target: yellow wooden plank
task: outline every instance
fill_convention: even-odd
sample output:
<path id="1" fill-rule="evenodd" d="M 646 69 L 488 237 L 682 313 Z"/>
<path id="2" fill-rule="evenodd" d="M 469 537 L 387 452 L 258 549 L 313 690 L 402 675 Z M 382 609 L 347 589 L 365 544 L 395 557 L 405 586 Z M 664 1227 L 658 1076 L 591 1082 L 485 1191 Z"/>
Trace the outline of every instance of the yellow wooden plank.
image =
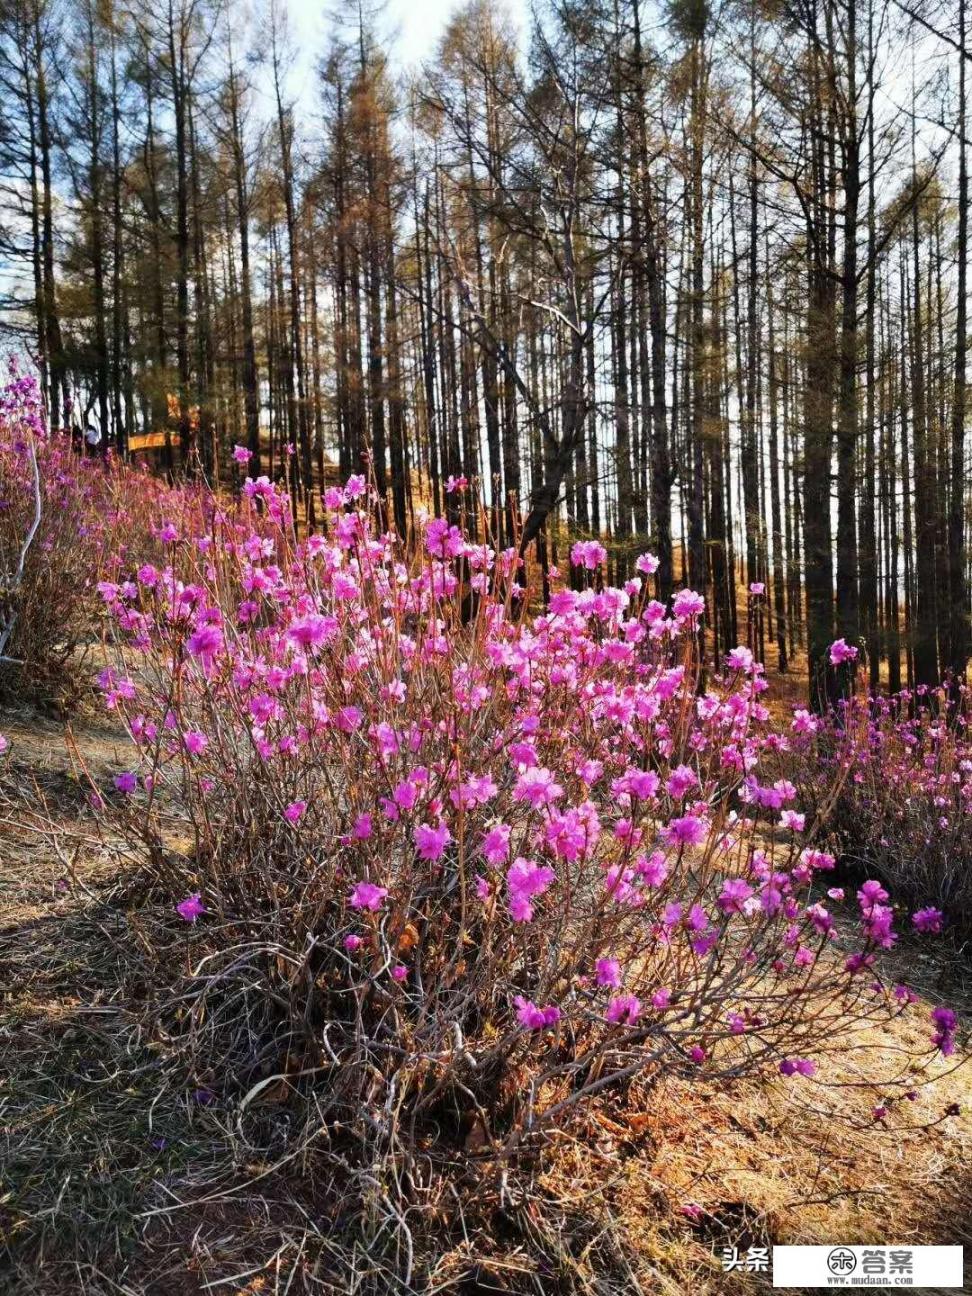
<path id="1" fill-rule="evenodd" d="M 162 448 L 165 444 L 166 436 L 165 431 L 155 431 L 144 434 L 130 437 L 128 447 L 130 453 L 135 453 L 146 450 Z"/>

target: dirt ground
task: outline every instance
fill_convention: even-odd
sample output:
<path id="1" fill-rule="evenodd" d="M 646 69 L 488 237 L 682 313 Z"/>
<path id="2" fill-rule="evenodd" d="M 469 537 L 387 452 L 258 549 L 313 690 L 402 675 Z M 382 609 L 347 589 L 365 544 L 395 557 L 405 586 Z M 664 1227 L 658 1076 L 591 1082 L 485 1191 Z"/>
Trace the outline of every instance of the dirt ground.
<path id="1" fill-rule="evenodd" d="M 0 711 L 0 730 L 10 738 L 0 786 L 0 1291 L 48 1296 L 76 1293 L 176 1296 L 191 1293 L 291 1294 L 340 1289 L 316 1280 L 312 1257 L 320 1240 L 311 1204 L 239 1152 L 229 1113 L 200 1101 L 198 1093 L 159 1091 L 156 1043 L 142 1034 L 140 1010 L 151 971 L 130 906 L 119 901 L 119 855 L 95 831 L 79 759 L 96 785 L 110 788 L 110 775 L 126 765 L 124 735 L 90 718 L 74 723 L 72 756 L 62 723 L 31 714 Z M 965 1243 L 972 1261 L 972 1068 L 960 1066 L 912 1103 L 897 1104 L 883 1124 L 869 1114 L 881 1097 L 862 1083 L 870 1048 L 888 1049 L 928 1037 L 928 1004 L 946 1002 L 965 1011 L 972 1005 L 972 969 L 937 945 L 901 944 L 885 967 L 923 995 L 882 1038 L 866 1038 L 836 1067 L 828 1062 L 813 1082 L 738 1083 L 731 1092 L 671 1081 L 654 1090 L 643 1111 L 592 1110 L 582 1138 L 575 1132 L 554 1146 L 542 1178 L 542 1189 L 583 1211 L 600 1239 L 618 1252 L 613 1279 L 591 1274 L 591 1292 L 732 1293 L 769 1290 L 766 1276 L 723 1269 L 722 1249 L 792 1243 Z M 558 1292 L 521 1245 L 496 1239 L 488 1255 L 444 1254 L 438 1291 L 479 1292 L 513 1290 L 509 1283 L 531 1271 L 536 1292 Z"/>

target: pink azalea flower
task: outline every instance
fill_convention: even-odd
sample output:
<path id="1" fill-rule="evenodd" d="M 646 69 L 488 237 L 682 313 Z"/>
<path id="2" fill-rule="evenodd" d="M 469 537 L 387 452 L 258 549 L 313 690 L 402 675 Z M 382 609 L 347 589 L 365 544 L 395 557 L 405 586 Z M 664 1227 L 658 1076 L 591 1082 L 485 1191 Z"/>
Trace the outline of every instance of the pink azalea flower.
<path id="1" fill-rule="evenodd" d="M 551 1005 L 541 1008 L 531 1001 L 526 1000 L 523 996 L 515 996 L 514 1003 L 517 1009 L 517 1018 L 521 1026 L 528 1030 L 541 1030 L 558 1022 L 561 1016 L 559 1008 L 555 1005 Z"/>
<path id="2" fill-rule="evenodd" d="M 318 614 L 308 614 L 292 622 L 288 630 L 288 638 L 303 650 L 308 651 L 318 648 L 327 642 L 337 633 L 338 625 L 335 618 Z"/>
<path id="3" fill-rule="evenodd" d="M 874 963 L 874 955 L 865 953 L 861 951 L 851 954 L 845 961 L 845 970 L 851 975 L 857 975 L 869 969 Z"/>
<path id="4" fill-rule="evenodd" d="M 725 657 L 726 666 L 732 671 L 747 672 L 752 668 L 754 660 L 751 650 L 746 647 L 739 646 L 727 653 Z"/>
<path id="5" fill-rule="evenodd" d="M 516 922 L 528 922 L 533 920 L 534 912 L 531 901 L 535 897 L 545 892 L 555 879 L 554 870 L 548 866 L 540 866 L 534 861 L 519 856 L 510 867 L 507 873 L 507 886 L 509 897 L 510 914 Z"/>
<path id="6" fill-rule="evenodd" d="M 685 847 L 692 847 L 700 845 L 706 838 L 709 830 L 706 821 L 694 815 L 673 818 L 662 832 L 668 844 Z"/>
<path id="7" fill-rule="evenodd" d="M 646 886 L 657 888 L 662 886 L 668 877 L 668 865 L 666 857 L 662 851 L 656 850 L 649 856 L 640 856 L 635 863 L 635 870 Z"/>
<path id="8" fill-rule="evenodd" d="M 677 592 L 673 601 L 673 612 L 677 620 L 682 621 L 690 620 L 703 614 L 705 610 L 705 600 L 701 595 L 689 589 L 682 589 Z"/>
<path id="9" fill-rule="evenodd" d="M 551 596 L 548 607 L 551 614 L 555 616 L 565 616 L 572 612 L 577 603 L 577 594 L 570 590 L 562 590 L 554 592 Z"/>
<path id="10" fill-rule="evenodd" d="M 650 800 L 657 795 L 660 785 L 660 777 L 653 771 L 647 771 L 636 769 L 630 769 L 625 775 L 623 782 L 626 786 L 626 791 L 632 796 L 644 800 Z"/>
<path id="11" fill-rule="evenodd" d="M 283 816 L 290 824 L 296 824 L 302 817 L 307 807 L 307 802 L 302 800 L 298 800 L 290 803 L 286 806 L 283 812 Z"/>
<path id="12" fill-rule="evenodd" d="M 927 933 L 940 934 L 942 927 L 943 913 L 935 907 L 928 907 L 914 912 L 912 916 L 913 925 L 917 931 L 923 934 Z"/>
<path id="13" fill-rule="evenodd" d="M 633 1025 L 641 1014 L 641 1004 L 639 999 L 632 994 L 624 994 L 611 999 L 605 1013 L 605 1019 L 612 1024 L 622 1024 Z"/>
<path id="14" fill-rule="evenodd" d="M 722 889 L 717 901 L 718 907 L 726 914 L 744 912 L 745 903 L 753 894 L 752 887 L 741 878 L 729 878 L 724 881 Z"/>
<path id="15" fill-rule="evenodd" d="M 862 926 L 866 936 L 881 948 L 887 949 L 892 947 L 897 938 L 892 929 L 893 917 L 893 911 L 887 906 L 876 904 L 866 911 L 862 920 Z"/>
<path id="16" fill-rule="evenodd" d="M 865 912 L 877 904 L 886 901 L 889 897 L 887 892 L 877 880 L 866 880 L 856 894 L 861 907 Z"/>
<path id="17" fill-rule="evenodd" d="M 199 892 L 191 894 L 176 905 L 176 912 L 187 922 L 194 924 L 199 916 L 207 912 L 206 907 L 201 900 Z"/>
<path id="18" fill-rule="evenodd" d="M 800 734 L 808 734 L 817 732 L 820 726 L 819 720 L 808 711 L 804 709 L 797 709 L 794 713 L 794 718 L 791 726 L 794 732 Z"/>
<path id="19" fill-rule="evenodd" d="M 434 827 L 426 823 L 422 823 L 417 826 L 414 833 L 414 842 L 420 858 L 427 861 L 439 860 L 452 840 L 450 829 L 443 822 Z"/>
<path id="20" fill-rule="evenodd" d="M 804 1058 L 789 1058 L 781 1061 L 779 1065 L 779 1070 L 782 1075 L 787 1076 L 798 1074 L 811 1078 L 816 1072 L 816 1064 L 813 1060 Z"/>
<path id="21" fill-rule="evenodd" d="M 222 650 L 224 642 L 222 631 L 219 626 L 211 623 L 206 623 L 197 628 L 189 638 L 186 645 L 188 652 L 204 661 L 209 661 Z"/>
<path id="22" fill-rule="evenodd" d="M 621 984 L 621 972 L 619 960 L 610 958 L 601 958 L 596 961 L 595 968 L 597 984 L 602 987 L 619 988 Z"/>
<path id="23" fill-rule="evenodd" d="M 404 781 L 395 787 L 393 791 L 393 802 L 401 809 L 408 811 L 414 807 L 418 796 L 418 791 L 414 784 L 408 781 Z"/>
<path id="24" fill-rule="evenodd" d="M 682 800 L 687 793 L 698 786 L 698 777 L 691 768 L 683 764 L 678 766 L 670 775 L 666 782 L 666 789 L 671 797 L 676 800 Z"/>
<path id="25" fill-rule="evenodd" d="M 836 865 L 836 859 L 831 853 L 808 848 L 801 852 L 801 862 L 811 869 L 821 871 L 832 871 Z M 839 898 L 843 898 L 842 890 Z"/>
<path id="26" fill-rule="evenodd" d="M 352 893 L 350 903 L 353 908 L 366 909 L 372 911 L 379 910 L 388 894 L 388 889 L 367 881 L 363 881 L 356 884 Z"/>
<path id="27" fill-rule="evenodd" d="M 593 541 L 579 541 L 574 544 L 570 552 L 570 559 L 573 566 L 594 570 L 605 562 L 607 557 L 606 551 L 600 542 Z"/>
<path id="28" fill-rule="evenodd" d="M 829 651 L 829 660 L 832 665 L 838 666 L 846 662 L 853 661 L 858 657 L 858 649 L 846 643 L 845 639 L 841 638 L 831 643 Z"/>
<path id="29" fill-rule="evenodd" d="M 667 903 L 663 911 L 662 918 L 662 924 L 669 929 L 673 928 L 681 921 L 683 910 L 681 903 L 674 901 Z"/>
<path id="30" fill-rule="evenodd" d="M 509 826 L 501 823 L 494 826 L 488 830 L 483 840 L 482 852 L 487 861 L 491 866 L 495 867 L 502 863 L 508 856 L 511 831 Z"/>
<path id="31" fill-rule="evenodd" d="M 515 799 L 527 802 L 534 809 L 553 804 L 563 796 L 563 790 L 556 781 L 550 770 L 539 767 L 533 767 L 526 770 L 520 777 L 515 785 L 513 794 Z"/>
<path id="32" fill-rule="evenodd" d="M 954 1011 L 945 1007 L 939 1006 L 933 1009 L 931 1013 L 932 1021 L 938 1027 L 931 1040 L 944 1056 L 950 1056 L 954 1051 L 954 1035 L 958 1022 L 957 1016 Z"/>

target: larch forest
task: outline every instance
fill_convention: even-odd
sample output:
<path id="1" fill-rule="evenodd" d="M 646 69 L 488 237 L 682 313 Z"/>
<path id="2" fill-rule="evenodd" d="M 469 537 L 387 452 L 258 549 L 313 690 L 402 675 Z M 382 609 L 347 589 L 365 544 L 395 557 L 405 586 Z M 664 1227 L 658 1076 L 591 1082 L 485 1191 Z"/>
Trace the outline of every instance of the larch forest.
<path id="1" fill-rule="evenodd" d="M 337 14 L 296 99 L 289 86 L 296 53 L 285 6 L 174 0 L 166 5 L 9 0 L 2 13 L 4 332 L 37 359 L 53 426 L 94 419 L 102 447 L 124 455 L 133 436 L 165 428 L 165 469 L 226 480 L 228 446 L 247 443 L 257 472 L 286 476 L 295 503 L 314 526 L 316 480 L 369 467 L 401 533 L 419 507 L 457 509 L 446 482 L 465 478 L 484 498 L 484 525 L 500 548 L 514 541 L 554 567 L 573 537 L 609 537 L 612 569 L 624 577 L 642 540 L 656 548 L 660 598 L 682 580 L 705 593 L 714 660 L 736 643 L 747 611 L 737 589 L 761 581 L 769 589 L 757 636 L 782 670 L 806 647 L 814 691 L 833 689 L 820 665 L 834 632 L 865 649 L 871 686 L 934 685 L 945 671 L 962 676 L 968 655 L 966 11 L 887 0 L 733 4 L 562 3 L 536 7 L 524 30 L 486 0 L 458 9 L 422 69 L 393 73 L 378 11 Z"/>

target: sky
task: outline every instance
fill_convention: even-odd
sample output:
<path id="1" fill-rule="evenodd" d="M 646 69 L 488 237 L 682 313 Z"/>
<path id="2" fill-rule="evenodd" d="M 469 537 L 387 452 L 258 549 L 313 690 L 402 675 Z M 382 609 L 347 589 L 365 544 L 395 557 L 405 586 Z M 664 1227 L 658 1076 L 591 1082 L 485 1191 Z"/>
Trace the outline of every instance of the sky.
<path id="1" fill-rule="evenodd" d="M 434 56 L 439 41 L 452 15 L 463 7 L 465 0 L 384 0 L 383 12 L 378 19 L 378 27 L 383 34 L 396 71 L 416 68 L 426 59 Z M 295 81 L 299 82 L 312 76 L 314 60 L 324 46 L 326 35 L 333 28 L 335 12 L 347 12 L 349 27 L 354 23 L 357 9 L 356 0 L 286 0 L 292 36 L 303 55 L 295 69 Z M 529 11 L 529 0 L 498 0 L 499 5 L 506 8 L 522 26 Z M 365 0 L 365 11 L 375 11 L 378 6 Z M 305 87 L 295 83 L 299 95 Z"/>
<path id="2" fill-rule="evenodd" d="M 404 66 L 417 63 L 434 52 L 435 45 L 452 13 L 460 7 L 462 0 L 388 0 L 381 26 L 396 37 L 392 46 L 396 60 Z M 353 0 L 346 0 L 330 5 L 324 0 L 288 0 L 293 33 L 306 48 L 319 49 L 330 24 L 327 12 L 346 7 L 352 22 L 356 7 Z"/>

